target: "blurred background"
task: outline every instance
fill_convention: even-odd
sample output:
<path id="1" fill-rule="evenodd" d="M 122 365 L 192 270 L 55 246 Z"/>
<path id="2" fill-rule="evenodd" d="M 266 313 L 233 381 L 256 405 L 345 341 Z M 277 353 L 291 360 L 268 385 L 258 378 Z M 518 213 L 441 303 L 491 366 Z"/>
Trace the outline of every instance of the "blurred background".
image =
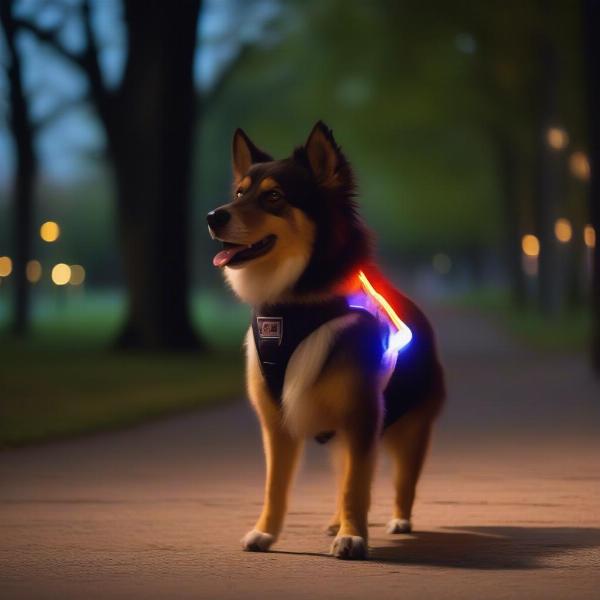
<path id="1" fill-rule="evenodd" d="M 211 263 L 214 247 L 206 232 L 204 214 L 229 198 L 231 136 L 241 126 L 259 146 L 281 158 L 304 141 L 316 119 L 325 119 L 357 171 L 363 215 L 377 234 L 379 259 L 395 282 L 437 314 L 484 314 L 518 343 L 541 353 L 566 353 L 600 371 L 600 283 L 596 237 L 599 226 L 600 107 L 600 9 L 597 0 L 510 0 L 481 3 L 463 0 L 179 0 L 1 0 L 0 5 L 0 444 L 12 445 L 109 427 L 242 395 L 241 341 L 249 313 L 232 298 Z"/>

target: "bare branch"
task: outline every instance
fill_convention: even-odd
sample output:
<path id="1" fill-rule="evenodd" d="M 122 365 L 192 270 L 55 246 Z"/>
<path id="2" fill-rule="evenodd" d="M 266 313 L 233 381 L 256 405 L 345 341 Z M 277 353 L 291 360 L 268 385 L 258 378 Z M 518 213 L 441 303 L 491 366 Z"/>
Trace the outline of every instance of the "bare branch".
<path id="1" fill-rule="evenodd" d="M 107 90 L 104 84 L 98 58 L 99 52 L 96 41 L 91 22 L 91 8 L 89 0 L 83 0 L 82 7 L 82 18 L 86 41 L 86 45 L 83 57 L 83 61 L 85 69 L 88 75 L 93 96 L 99 101 L 105 100 L 107 95 Z"/>
<path id="2" fill-rule="evenodd" d="M 15 25 L 22 30 L 30 32 L 40 41 L 46 44 L 62 57 L 75 64 L 81 68 L 85 68 L 83 56 L 66 49 L 59 39 L 60 27 L 48 30 L 40 28 L 35 24 L 27 20 L 20 18 L 14 18 Z"/>
<path id="3" fill-rule="evenodd" d="M 38 40 L 46 44 L 64 58 L 84 71 L 88 79 L 91 92 L 91 99 L 97 108 L 100 118 L 106 125 L 112 114 L 110 109 L 112 94 L 104 84 L 98 57 L 99 50 L 95 38 L 91 22 L 91 8 L 89 0 L 83 0 L 81 7 L 81 17 L 86 39 L 84 51 L 77 53 L 69 50 L 61 43 L 59 36 L 62 29 L 62 23 L 51 29 L 42 29 L 35 24 L 25 19 L 18 19 L 16 23 L 18 27 L 35 35 Z"/>

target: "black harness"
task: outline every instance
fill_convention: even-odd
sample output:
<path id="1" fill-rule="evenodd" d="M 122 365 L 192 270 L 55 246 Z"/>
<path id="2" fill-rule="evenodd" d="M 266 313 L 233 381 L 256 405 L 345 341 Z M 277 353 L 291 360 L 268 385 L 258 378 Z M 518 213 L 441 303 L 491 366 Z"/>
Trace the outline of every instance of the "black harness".
<path id="1" fill-rule="evenodd" d="M 301 342 L 320 326 L 333 319 L 349 314 L 351 310 L 345 297 L 340 297 L 316 305 L 312 304 L 288 304 L 264 305 L 255 309 L 252 316 L 252 327 L 254 339 L 262 372 L 270 392 L 277 403 L 281 405 L 284 380 L 289 360 L 297 347 Z"/>
<path id="2" fill-rule="evenodd" d="M 318 304 L 288 304 L 266 305 L 255 308 L 252 315 L 252 330 L 261 370 L 273 399 L 277 405 L 281 406 L 284 381 L 289 360 L 300 343 L 320 326 L 333 319 L 358 311 L 363 318 L 379 321 L 370 311 L 360 306 L 350 306 L 346 297 L 340 297 Z M 384 429 L 393 423 L 427 395 L 430 384 L 430 371 L 427 367 L 428 361 L 422 360 L 418 342 L 402 352 L 402 359 L 397 361 L 393 372 L 384 391 L 385 412 L 384 417 Z M 314 438 L 321 443 L 326 443 L 336 432 L 323 432 Z M 386 328 L 380 328 L 383 336 L 387 336 Z"/>

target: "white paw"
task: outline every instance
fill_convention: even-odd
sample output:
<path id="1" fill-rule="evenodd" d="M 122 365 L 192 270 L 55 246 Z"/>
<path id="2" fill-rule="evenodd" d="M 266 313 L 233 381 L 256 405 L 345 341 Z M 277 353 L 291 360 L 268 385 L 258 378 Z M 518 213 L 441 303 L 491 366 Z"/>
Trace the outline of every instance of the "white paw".
<path id="1" fill-rule="evenodd" d="M 275 539 L 272 535 L 253 529 L 246 534 L 241 540 L 242 548 L 246 551 L 261 552 L 265 552 L 269 550 L 270 546 L 274 543 Z"/>
<path id="2" fill-rule="evenodd" d="M 388 534 L 395 534 L 410 533 L 412 530 L 412 525 L 410 520 L 406 519 L 396 518 L 391 519 L 386 526 L 386 530 Z"/>
<path id="3" fill-rule="evenodd" d="M 329 525 L 328 525 L 325 530 L 326 535 L 330 536 L 331 537 L 335 537 L 337 534 L 340 528 L 340 524 L 338 523 L 333 523 Z"/>
<path id="4" fill-rule="evenodd" d="M 368 554 L 367 550 L 367 546 L 364 539 L 358 536 L 338 536 L 335 539 L 331 547 L 330 553 L 334 556 L 341 559 L 358 560 L 366 559 Z"/>

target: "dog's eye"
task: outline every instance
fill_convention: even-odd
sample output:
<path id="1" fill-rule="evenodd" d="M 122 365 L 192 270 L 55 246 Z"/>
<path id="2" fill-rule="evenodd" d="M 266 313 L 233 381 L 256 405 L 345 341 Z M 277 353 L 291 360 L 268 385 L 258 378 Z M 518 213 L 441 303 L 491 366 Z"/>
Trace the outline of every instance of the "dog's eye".
<path id="1" fill-rule="evenodd" d="M 285 199 L 282 192 L 276 189 L 275 189 L 264 192 L 261 197 L 261 202 L 264 208 L 276 214 L 280 212 L 284 208 L 285 204 Z"/>

